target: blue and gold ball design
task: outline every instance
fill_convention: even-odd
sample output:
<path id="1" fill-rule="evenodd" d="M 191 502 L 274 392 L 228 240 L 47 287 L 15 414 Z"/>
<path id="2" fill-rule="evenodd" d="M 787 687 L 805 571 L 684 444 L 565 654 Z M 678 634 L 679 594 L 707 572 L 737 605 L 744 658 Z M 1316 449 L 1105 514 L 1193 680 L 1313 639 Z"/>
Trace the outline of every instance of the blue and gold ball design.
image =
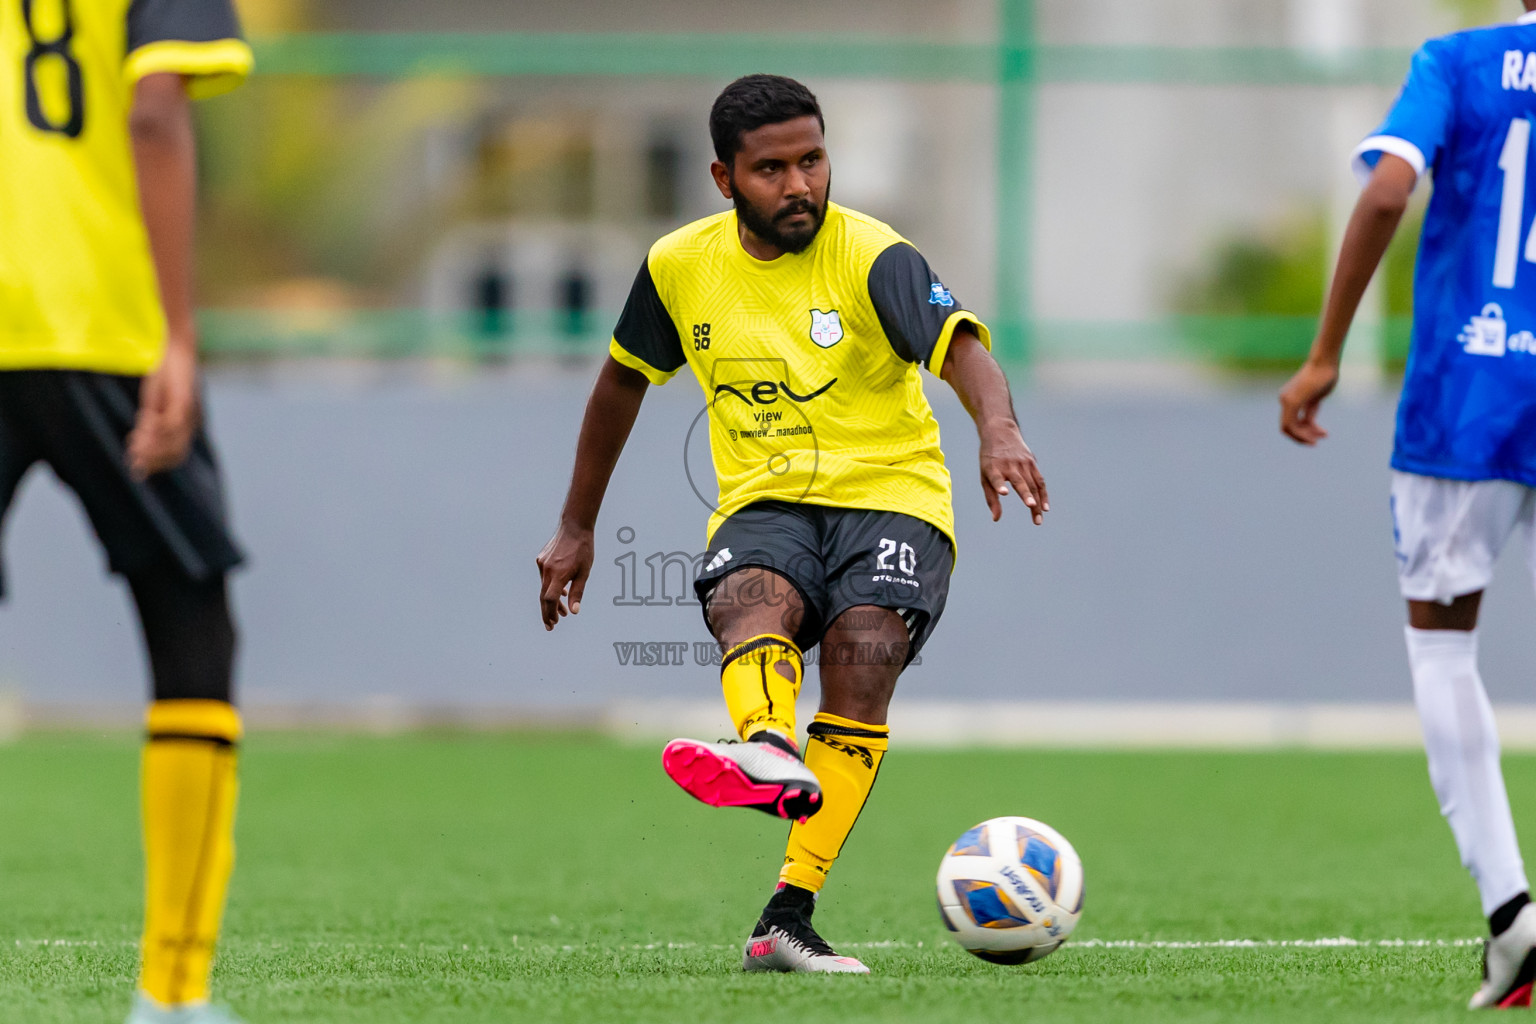
<path id="1" fill-rule="evenodd" d="M 1002 929 L 1024 927 L 1033 924 L 1012 901 L 1004 890 L 995 883 L 981 880 L 961 879 L 953 883 L 957 899 L 968 915 L 978 926 L 991 929 Z"/>
<path id="2" fill-rule="evenodd" d="M 971 828 L 963 833 L 949 849 L 947 856 L 978 856 L 985 857 L 990 856 L 990 840 L 986 823 Z"/>
<path id="3" fill-rule="evenodd" d="M 1060 855 L 1050 841 L 1040 834 L 1020 824 L 1017 828 L 1017 840 L 1018 858 L 1021 864 L 1048 893 L 1053 900 L 1058 896 Z"/>

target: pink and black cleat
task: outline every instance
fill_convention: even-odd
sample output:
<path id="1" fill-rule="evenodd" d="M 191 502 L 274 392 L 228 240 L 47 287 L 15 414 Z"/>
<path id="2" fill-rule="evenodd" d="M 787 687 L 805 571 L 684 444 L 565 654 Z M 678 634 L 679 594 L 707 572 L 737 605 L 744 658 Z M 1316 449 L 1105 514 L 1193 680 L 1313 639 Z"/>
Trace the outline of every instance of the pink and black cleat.
<path id="1" fill-rule="evenodd" d="M 676 739 L 667 744 L 663 753 L 663 768 L 678 785 L 701 802 L 717 807 L 751 807 L 780 818 L 803 822 L 820 809 L 822 796 L 818 780 L 794 751 L 790 742 L 772 733 L 760 733 L 747 742 L 721 741 L 710 743 L 688 739 Z"/>

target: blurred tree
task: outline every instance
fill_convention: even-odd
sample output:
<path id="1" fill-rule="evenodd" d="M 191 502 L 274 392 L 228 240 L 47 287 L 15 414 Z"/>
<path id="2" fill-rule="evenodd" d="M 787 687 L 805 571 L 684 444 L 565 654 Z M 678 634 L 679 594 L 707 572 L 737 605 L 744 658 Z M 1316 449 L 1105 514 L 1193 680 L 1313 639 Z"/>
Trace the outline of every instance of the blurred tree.
<path id="1" fill-rule="evenodd" d="M 295 76 L 253 80 L 246 88 L 201 106 L 204 192 L 200 293 L 206 305 L 263 306 L 266 293 L 296 279 L 321 279 L 337 285 L 325 294 L 352 293 L 364 302 L 390 301 L 402 286 L 413 282 L 423 252 L 444 223 L 435 205 L 443 200 L 423 185 L 426 141 L 430 133 L 472 118 L 485 86 L 472 80 L 420 78 L 382 84 Z"/>
<path id="2" fill-rule="evenodd" d="M 1504 0 L 1440 0 L 1440 4 L 1454 13 L 1463 25 L 1469 26 L 1489 24 L 1505 19 L 1515 5 Z"/>
<path id="3" fill-rule="evenodd" d="M 471 133 L 472 163 L 466 180 L 454 202 L 453 214 L 468 219 L 501 219 L 513 217 L 539 217 L 569 220 L 589 219 L 594 209 L 594 160 L 591 115 L 567 108 L 543 113 L 528 111 L 515 104 L 505 104 L 487 113 Z"/>
<path id="4" fill-rule="evenodd" d="M 1176 291 L 1175 306 L 1186 343 L 1203 355 L 1236 369 L 1269 371 L 1293 366 L 1305 357 L 1314 334 L 1335 252 L 1321 212 L 1300 216 L 1270 231 L 1232 234 L 1217 244 L 1204 266 L 1186 278 Z M 1400 368 L 1406 358 L 1413 307 L 1413 278 L 1423 214 L 1422 197 L 1403 223 L 1386 254 L 1378 274 L 1386 316 L 1383 359 L 1388 369 Z"/>
<path id="5" fill-rule="evenodd" d="M 1187 277 L 1176 291 L 1175 302 L 1181 334 L 1190 347 L 1202 357 L 1233 370 L 1271 372 L 1296 366 L 1308 351 L 1323 298 L 1329 257 L 1327 219 L 1320 211 L 1300 216 L 1267 231 L 1235 233 L 1220 241 L 1203 267 Z"/>
<path id="6" fill-rule="evenodd" d="M 1176 306 L 1180 312 L 1193 315 L 1256 316 L 1315 316 L 1320 308 L 1326 272 L 1327 224 L 1321 214 L 1309 214 L 1262 234 L 1242 233 L 1229 236 L 1219 243 L 1204 268 L 1185 280 L 1178 291 Z"/>
<path id="7" fill-rule="evenodd" d="M 308 29 L 313 27 L 311 15 L 312 3 L 308 0 L 237 0 L 236 5 L 245 31 L 250 35 L 257 36 Z"/>

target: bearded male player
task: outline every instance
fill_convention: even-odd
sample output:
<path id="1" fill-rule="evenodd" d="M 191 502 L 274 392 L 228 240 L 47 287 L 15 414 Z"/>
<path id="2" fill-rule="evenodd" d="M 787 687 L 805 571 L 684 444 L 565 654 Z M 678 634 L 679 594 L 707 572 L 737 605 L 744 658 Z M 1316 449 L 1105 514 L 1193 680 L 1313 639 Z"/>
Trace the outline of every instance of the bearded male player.
<path id="1" fill-rule="evenodd" d="M 1529 173 L 1536 102 L 1536 0 L 1525 0 L 1526 14 L 1515 24 L 1472 30 L 1429 41 L 1417 52 L 1401 94 L 1382 127 L 1356 149 L 1355 166 L 1365 185 L 1345 237 L 1317 339 L 1308 360 L 1281 392 L 1281 428 L 1293 441 L 1312 446 L 1328 435 L 1316 422 L 1317 409 L 1336 383 L 1342 348 L 1355 312 L 1421 177 L 1432 170 L 1435 188 L 1424 222 L 1415 282 L 1412 341 L 1397 417 L 1391 500 L 1401 594 L 1408 604 L 1407 650 L 1432 784 L 1490 923 L 1483 983 L 1471 1000 L 1472 1008 L 1529 1006 L 1536 972 L 1536 919 L 1501 770 L 1499 735 L 1476 661 L 1479 605 L 1500 551 L 1517 526 L 1530 538 L 1536 525 L 1536 335 L 1536 182 Z"/>
<path id="2" fill-rule="evenodd" d="M 829 201 L 830 168 L 820 107 L 809 89 L 785 77 L 752 74 L 727 86 L 710 111 L 714 181 L 733 209 L 683 227 L 655 243 L 637 276 L 586 408 L 572 478 L 557 530 L 538 557 L 545 628 L 578 611 L 594 557 L 593 530 L 606 486 L 650 384 L 663 384 L 686 365 L 695 373 L 708 403 L 711 447 L 720 494 L 696 588 L 709 629 L 721 646 L 723 696 L 742 743 L 673 740 L 663 752 L 664 769 L 686 792 L 713 806 L 749 806 L 793 821 L 780 880 L 745 948 L 744 970 L 868 973 L 857 959 L 837 955 L 810 925 L 814 902 L 870 793 L 888 744 L 887 709 L 899 675 L 928 639 L 944 608 L 955 551 L 950 479 L 917 368 L 923 365 L 955 389 L 980 432 L 980 480 L 995 522 L 1002 514 L 1001 498 L 1014 488 L 1038 525 L 1049 506 L 1045 484 L 1018 427 L 1006 379 L 990 354 L 988 329 L 953 297 L 914 247 L 886 225 Z M 805 650 L 819 643 L 822 698 L 801 757 L 795 718 Z"/>

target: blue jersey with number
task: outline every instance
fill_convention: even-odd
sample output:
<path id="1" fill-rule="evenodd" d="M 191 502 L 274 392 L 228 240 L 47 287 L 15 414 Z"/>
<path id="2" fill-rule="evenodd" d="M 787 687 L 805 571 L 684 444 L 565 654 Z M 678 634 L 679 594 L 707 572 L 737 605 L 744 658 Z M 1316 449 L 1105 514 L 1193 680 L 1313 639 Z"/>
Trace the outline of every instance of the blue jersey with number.
<path id="1" fill-rule="evenodd" d="M 1364 178 L 1386 152 L 1433 173 L 1434 191 L 1425 220 L 1416 269 L 1412 342 L 1398 414 L 1393 467 L 1416 474 L 1466 480 L 1507 479 L 1536 487 L 1536 183 L 1536 160 L 1532 160 L 1533 120 L 1536 116 L 1536 15 L 1528 15 L 1515 24 L 1468 31 L 1429 41 L 1415 56 L 1403 90 L 1382 127 L 1355 152 L 1356 169 Z"/>

